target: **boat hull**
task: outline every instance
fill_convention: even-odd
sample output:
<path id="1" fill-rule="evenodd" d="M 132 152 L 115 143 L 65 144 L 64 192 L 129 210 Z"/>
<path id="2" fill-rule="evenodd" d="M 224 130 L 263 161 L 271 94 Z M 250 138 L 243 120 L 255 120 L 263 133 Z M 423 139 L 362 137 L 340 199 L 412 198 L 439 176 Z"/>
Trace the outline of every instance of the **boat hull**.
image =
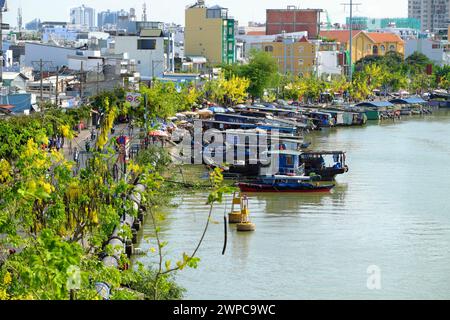
<path id="1" fill-rule="evenodd" d="M 297 186 L 283 186 L 267 184 L 257 183 L 238 183 L 237 185 L 242 192 L 257 193 L 323 193 L 330 192 L 334 187 L 334 185 L 330 185 L 316 186 L 308 184 L 304 184 Z"/>

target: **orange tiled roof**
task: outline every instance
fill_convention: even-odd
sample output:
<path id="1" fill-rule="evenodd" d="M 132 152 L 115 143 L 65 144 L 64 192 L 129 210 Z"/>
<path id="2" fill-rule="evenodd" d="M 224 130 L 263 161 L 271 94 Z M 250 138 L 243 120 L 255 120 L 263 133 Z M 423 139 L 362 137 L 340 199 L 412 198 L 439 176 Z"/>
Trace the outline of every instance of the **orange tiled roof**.
<path id="1" fill-rule="evenodd" d="M 349 42 L 350 32 L 349 30 L 332 30 L 328 31 L 320 31 L 320 36 L 332 40 L 334 40 L 341 43 L 345 43 Z M 358 30 L 353 30 L 352 32 L 353 38 L 362 31 Z"/>
<path id="2" fill-rule="evenodd" d="M 389 42 L 403 42 L 403 41 L 397 34 L 391 33 L 371 32 L 366 34 L 376 43 Z"/>
<path id="3" fill-rule="evenodd" d="M 247 35 L 258 36 L 262 35 L 266 35 L 266 32 L 264 31 L 251 31 L 247 32 Z"/>
<path id="4" fill-rule="evenodd" d="M 372 41 L 376 43 L 391 42 L 403 42 L 403 40 L 397 35 L 393 33 L 366 32 L 358 30 L 353 30 L 352 32 L 353 38 L 357 36 L 360 32 L 362 32 L 367 35 Z M 328 31 L 321 31 L 319 36 L 334 40 L 342 43 L 346 43 L 349 41 L 350 31 L 348 30 L 332 30 Z"/>
<path id="5" fill-rule="evenodd" d="M 304 42 L 309 43 L 309 41 L 307 37 L 305 36 L 304 36 L 297 42 Z"/>

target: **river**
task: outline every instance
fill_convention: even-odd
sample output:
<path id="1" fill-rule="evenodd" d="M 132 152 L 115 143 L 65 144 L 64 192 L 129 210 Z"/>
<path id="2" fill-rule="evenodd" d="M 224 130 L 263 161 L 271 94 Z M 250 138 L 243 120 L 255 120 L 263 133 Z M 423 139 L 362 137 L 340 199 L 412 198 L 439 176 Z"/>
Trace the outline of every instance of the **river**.
<path id="1" fill-rule="evenodd" d="M 198 269 L 185 269 L 178 274 L 176 280 L 187 289 L 185 299 L 450 299 L 450 112 L 440 110 L 430 117 L 413 116 L 400 121 L 358 127 L 331 129 L 308 135 L 307 140 L 312 140 L 314 149 L 347 151 L 347 162 L 351 170 L 337 179 L 338 185 L 331 194 L 315 195 L 287 195 L 283 194 L 251 195 L 249 204 L 251 217 L 257 228 L 254 233 L 238 233 L 230 226 L 226 255 L 222 255 L 223 237 L 223 216 L 230 208 L 230 198 L 214 211 L 213 222 L 197 255 L 201 258 Z M 173 200 L 179 207 L 167 209 L 167 218 L 162 225 L 162 237 L 168 241 L 168 257 L 180 257 L 183 251 L 191 252 L 201 235 L 208 213 L 208 207 L 204 205 L 208 193 L 185 194 Z M 152 236 L 152 227 L 149 220 L 144 229 L 144 235 Z M 137 259 L 149 264 L 153 259 L 150 254 Z M 141 242 L 141 249 L 148 250 L 153 244 L 150 236 L 150 243 Z"/>

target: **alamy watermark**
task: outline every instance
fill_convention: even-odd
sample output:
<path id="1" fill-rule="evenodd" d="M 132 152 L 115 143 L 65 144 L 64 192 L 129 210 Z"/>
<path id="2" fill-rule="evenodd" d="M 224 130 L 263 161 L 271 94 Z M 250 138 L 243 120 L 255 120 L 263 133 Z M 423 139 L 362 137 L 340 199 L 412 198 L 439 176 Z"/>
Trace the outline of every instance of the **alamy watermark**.
<path id="1" fill-rule="evenodd" d="M 67 270 L 67 274 L 68 276 L 66 284 L 68 290 L 76 290 L 81 289 L 81 272 L 79 266 L 75 266 L 71 265 Z"/>
<path id="2" fill-rule="evenodd" d="M 368 276 L 366 284 L 368 289 L 371 290 L 381 290 L 382 286 L 381 285 L 381 269 L 379 266 L 375 265 L 371 265 L 367 268 L 366 273 L 370 276 Z"/>
<path id="3" fill-rule="evenodd" d="M 289 141 L 280 139 L 280 134 L 279 130 L 272 130 L 269 132 L 257 129 L 252 130 L 232 129 L 222 130 L 204 127 L 211 122 L 203 122 L 197 119 L 194 123 L 193 130 L 184 132 L 181 141 L 176 148 L 174 160 L 176 164 L 208 164 L 220 166 L 235 165 L 235 166 L 254 165 L 260 164 L 264 170 L 264 175 L 273 175 L 278 173 L 279 156 L 281 152 L 274 152 L 281 149 L 296 150 L 301 140 L 295 140 L 294 136 Z"/>

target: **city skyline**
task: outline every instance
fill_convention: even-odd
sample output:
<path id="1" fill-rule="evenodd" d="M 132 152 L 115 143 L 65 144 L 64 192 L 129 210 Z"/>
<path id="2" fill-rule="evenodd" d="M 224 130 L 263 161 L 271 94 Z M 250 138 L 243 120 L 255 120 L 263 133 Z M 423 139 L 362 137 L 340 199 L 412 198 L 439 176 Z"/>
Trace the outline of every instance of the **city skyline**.
<path id="1" fill-rule="evenodd" d="M 73 0 L 62 0 L 55 2 L 44 0 L 38 3 L 33 0 L 21 0 L 17 1 L 7 1 L 9 10 L 4 15 L 4 21 L 14 27 L 17 23 L 17 10 L 21 6 L 23 14 L 23 22 L 27 23 L 35 18 L 51 21 L 69 21 L 69 8 L 85 5 L 93 8 L 98 12 L 103 11 L 135 8 L 138 17 L 140 17 L 144 1 L 140 0 L 129 1 L 125 4 L 118 0 L 110 0 L 107 4 L 102 0 L 91 0 L 87 1 Z M 244 2 L 237 0 L 206 0 L 206 4 L 210 6 L 217 4 L 230 9 L 230 14 L 239 21 L 241 25 L 247 25 L 248 21 L 265 22 L 265 10 L 269 8 L 284 8 L 290 5 L 295 5 L 301 8 L 316 8 L 327 9 L 330 18 L 333 23 L 343 23 L 350 10 L 341 5 L 342 0 L 306 0 L 301 3 L 289 0 L 248 0 Z M 408 13 L 408 0 L 397 1 L 381 0 L 360 0 L 356 2 L 363 4 L 354 10 L 354 16 L 367 16 L 376 18 L 383 17 L 406 17 Z M 184 11 L 186 6 L 195 3 L 195 0 L 171 0 L 161 3 L 146 0 L 148 19 L 154 21 L 173 22 L 184 25 Z M 49 11 L 47 6 L 42 6 L 46 1 L 54 9 Z"/>

